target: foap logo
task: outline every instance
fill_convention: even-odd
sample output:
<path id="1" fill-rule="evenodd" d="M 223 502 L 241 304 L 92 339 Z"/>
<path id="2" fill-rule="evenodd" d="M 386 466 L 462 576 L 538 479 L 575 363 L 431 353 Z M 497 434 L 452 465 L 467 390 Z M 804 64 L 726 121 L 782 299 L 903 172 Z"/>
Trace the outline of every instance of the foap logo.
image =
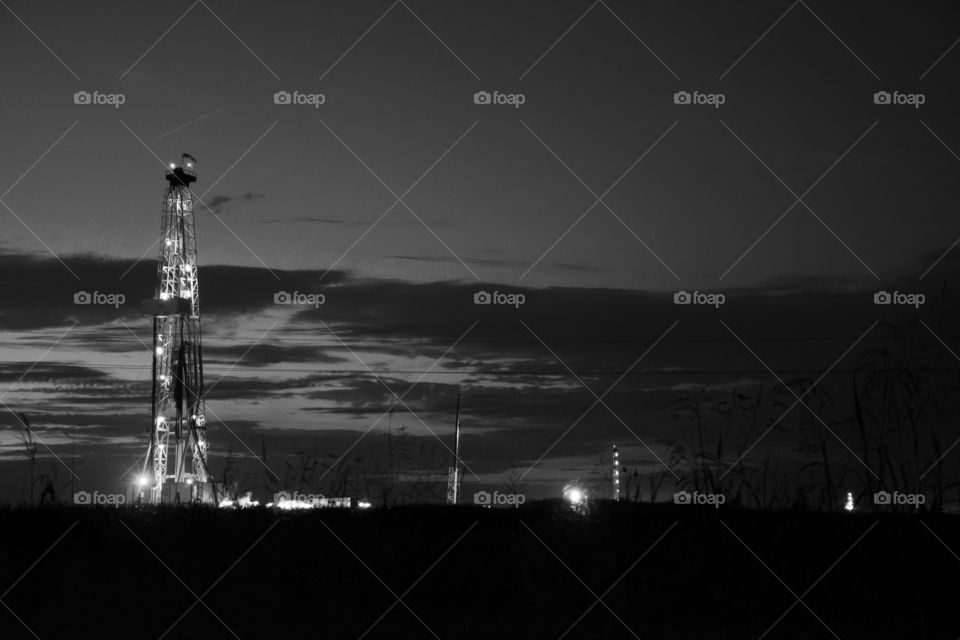
<path id="1" fill-rule="evenodd" d="M 905 293 L 897 291 L 892 292 L 882 291 L 874 292 L 873 299 L 875 305 L 906 305 L 913 306 L 917 309 L 925 303 L 925 295 L 921 293 Z"/>
<path id="2" fill-rule="evenodd" d="M 297 291 L 291 293 L 286 291 L 279 291 L 274 294 L 274 304 L 281 305 L 290 305 L 313 306 L 316 308 L 325 303 L 325 295 L 321 293 L 304 293 Z"/>
<path id="3" fill-rule="evenodd" d="M 692 492 L 682 491 L 674 493 L 673 498 L 674 503 L 678 505 L 697 505 L 701 506 L 706 505 L 718 508 L 725 503 L 726 499 L 724 494 L 720 493 L 704 493 L 697 491 Z"/>
<path id="4" fill-rule="evenodd" d="M 126 497 L 122 494 L 107 494 L 96 491 L 92 493 L 85 491 L 80 491 L 73 494 L 73 500 L 75 505 L 86 506 L 109 506 L 118 507 L 126 503 Z"/>
<path id="5" fill-rule="evenodd" d="M 73 299 L 75 305 L 111 305 L 117 308 L 125 303 L 125 295 L 118 293 L 103 293 L 96 291 L 90 293 L 86 291 L 79 291 L 74 294 Z"/>
<path id="6" fill-rule="evenodd" d="M 491 493 L 482 490 L 474 493 L 474 504 L 482 506 L 509 506 L 518 507 L 525 503 L 525 494 L 503 493 L 496 491 Z"/>
<path id="7" fill-rule="evenodd" d="M 697 91 L 690 92 L 681 90 L 674 93 L 673 98 L 674 104 L 681 105 L 707 105 L 718 109 L 726 100 L 724 93 L 704 93 Z"/>
<path id="8" fill-rule="evenodd" d="M 904 93 L 897 91 L 890 92 L 886 91 L 878 91 L 874 93 L 873 100 L 874 104 L 879 105 L 892 105 L 911 106 L 917 109 L 927 101 L 924 93 Z"/>
<path id="9" fill-rule="evenodd" d="M 112 106 L 118 109 L 126 100 L 125 94 L 119 93 L 104 93 L 97 91 L 91 92 L 83 90 L 74 93 L 73 98 L 74 105 L 103 105 Z"/>
<path id="10" fill-rule="evenodd" d="M 678 291 L 673 294 L 673 303 L 679 305 L 710 305 L 718 308 L 725 303 L 725 294 L 719 293 L 708 293 L 696 291 L 692 292 L 682 291 Z"/>
<path id="11" fill-rule="evenodd" d="M 473 96 L 474 105 L 508 105 L 518 109 L 522 105 L 526 102 L 525 94 L 521 93 L 512 93 L 508 94 L 497 91 L 490 92 L 486 91 L 476 91 Z"/>
<path id="12" fill-rule="evenodd" d="M 298 502 L 306 504 L 319 504 L 326 498 L 321 494 L 305 494 L 298 491 L 291 493 L 284 491 L 274 493 L 273 500 L 274 504 L 281 504 L 291 502 Z"/>
<path id="13" fill-rule="evenodd" d="M 317 109 L 326 102 L 325 94 L 319 93 L 305 93 L 295 90 L 291 92 L 282 90 L 274 93 L 273 100 L 274 104 L 281 105 L 304 105 L 311 106 Z"/>
<path id="14" fill-rule="evenodd" d="M 884 491 L 874 492 L 874 504 L 881 506 L 910 506 L 919 507 L 925 503 L 925 495 L 921 493 L 902 493 L 898 491 L 890 492 Z"/>
<path id="15" fill-rule="evenodd" d="M 518 308 L 525 303 L 525 295 L 521 293 L 509 293 L 494 291 L 493 293 L 483 290 L 476 292 L 473 296 L 473 301 L 475 305 L 510 305 Z"/>

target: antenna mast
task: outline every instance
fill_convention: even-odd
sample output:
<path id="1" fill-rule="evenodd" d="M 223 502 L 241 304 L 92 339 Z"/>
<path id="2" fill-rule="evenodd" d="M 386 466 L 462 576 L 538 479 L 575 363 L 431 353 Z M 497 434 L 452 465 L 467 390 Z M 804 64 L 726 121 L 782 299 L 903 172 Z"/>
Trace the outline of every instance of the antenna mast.
<path id="1" fill-rule="evenodd" d="M 619 454 L 617 446 L 613 444 L 612 451 L 612 497 L 613 501 L 620 501 L 620 467 Z"/>
<path id="2" fill-rule="evenodd" d="M 448 473 L 447 504 L 459 505 L 460 485 L 461 481 L 460 476 L 460 397 L 458 393 L 457 399 L 455 425 L 454 465 L 450 468 Z"/>

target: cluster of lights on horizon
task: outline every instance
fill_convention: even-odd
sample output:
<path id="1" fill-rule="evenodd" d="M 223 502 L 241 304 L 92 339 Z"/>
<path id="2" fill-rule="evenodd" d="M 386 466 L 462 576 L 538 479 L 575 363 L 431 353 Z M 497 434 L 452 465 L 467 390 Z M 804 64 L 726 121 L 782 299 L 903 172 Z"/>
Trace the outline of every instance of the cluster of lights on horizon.
<path id="1" fill-rule="evenodd" d="M 575 513 L 582 514 L 586 513 L 589 505 L 589 492 L 575 480 L 568 483 L 563 487 L 562 494 L 564 499 Z"/>
<path id="2" fill-rule="evenodd" d="M 278 509 L 284 511 L 296 511 L 329 508 L 349 508 L 353 501 L 349 498 L 332 498 L 326 499 L 322 498 L 307 500 L 292 498 L 286 498 L 273 502 L 266 503 L 264 507 Z M 252 493 L 248 493 L 235 499 L 225 498 L 218 503 L 219 508 L 247 508 L 258 507 L 262 504 L 252 498 Z M 367 509 L 372 507 L 372 503 L 362 500 L 358 500 L 354 503 L 358 509 Z"/>

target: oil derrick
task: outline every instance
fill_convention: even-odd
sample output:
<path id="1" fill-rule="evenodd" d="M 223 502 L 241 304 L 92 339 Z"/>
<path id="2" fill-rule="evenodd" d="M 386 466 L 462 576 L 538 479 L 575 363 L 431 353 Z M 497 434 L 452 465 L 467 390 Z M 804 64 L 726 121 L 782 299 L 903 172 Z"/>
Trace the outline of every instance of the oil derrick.
<path id="1" fill-rule="evenodd" d="M 191 183 L 196 182 L 195 158 L 184 153 L 179 164 L 171 163 L 165 174 L 167 185 L 164 195 L 158 268 L 158 285 L 154 299 L 144 302 L 143 314 L 153 318 L 153 357 L 151 413 L 148 450 L 140 482 L 143 500 L 152 503 L 202 502 L 212 500 L 212 488 L 208 480 L 206 425 L 203 396 L 203 372 L 195 227 Z"/>

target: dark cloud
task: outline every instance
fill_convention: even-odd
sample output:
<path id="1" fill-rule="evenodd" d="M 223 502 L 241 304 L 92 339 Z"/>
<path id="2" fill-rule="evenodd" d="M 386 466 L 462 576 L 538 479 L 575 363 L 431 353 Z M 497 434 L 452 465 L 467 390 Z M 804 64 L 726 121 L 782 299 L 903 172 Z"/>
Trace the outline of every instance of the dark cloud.
<path id="1" fill-rule="evenodd" d="M 203 201 L 207 208 L 218 215 L 229 212 L 228 204 L 233 203 L 249 203 L 264 198 L 266 194 L 252 192 L 248 192 L 240 195 L 231 195 L 217 194 Z"/>
<path id="2" fill-rule="evenodd" d="M 316 364 L 318 367 L 335 363 L 348 361 L 346 358 L 329 353 L 326 348 L 313 346 L 291 346 L 271 344 L 252 344 L 226 345 L 216 344 L 212 346 L 206 346 L 204 350 L 205 362 L 209 364 L 216 362 L 231 365 L 237 362 L 242 362 L 244 366 L 258 367 L 282 363 L 301 363 Z"/>
<path id="3" fill-rule="evenodd" d="M 530 266 L 528 262 L 521 260 L 515 260 L 493 257 L 484 257 L 464 256 L 463 261 L 470 265 L 479 266 L 509 268 L 517 269 L 521 272 Z M 460 263 L 458 259 L 451 255 L 410 255 L 394 254 L 388 258 L 416 262 L 422 262 L 454 265 Z M 551 264 L 551 268 L 560 272 L 586 273 L 600 271 L 597 267 L 584 263 L 576 263 L 556 262 Z"/>
<path id="4" fill-rule="evenodd" d="M 262 440 L 274 456 L 290 456 L 307 447 L 338 455 L 395 403 L 397 393 L 417 418 L 399 404 L 379 425 L 406 426 L 414 443 L 436 443 L 420 420 L 441 437 L 450 438 L 457 394 L 462 395 L 465 459 L 480 474 L 530 466 L 553 445 L 537 469 L 562 474 L 577 456 L 606 451 L 612 442 L 639 446 L 638 436 L 659 452 L 667 441 L 689 438 L 689 417 L 673 403 L 680 398 L 698 397 L 708 413 L 734 391 L 749 395 L 778 389 L 779 381 L 813 380 L 834 363 L 877 318 L 889 324 L 919 317 L 939 331 L 951 291 L 960 260 L 949 253 L 922 282 L 914 272 L 883 280 L 832 281 L 817 277 L 780 278 L 752 288 L 724 289 L 727 301 L 720 309 L 674 305 L 672 292 L 611 289 L 514 287 L 457 281 L 423 283 L 362 277 L 346 271 L 279 270 L 276 278 L 264 269 L 220 265 L 200 266 L 213 457 L 221 460 L 231 448 L 250 474 L 264 473 L 246 447 L 258 452 Z M 17 383 L 5 402 L 30 416 L 31 422 L 61 456 L 70 445 L 54 429 L 80 424 L 82 451 L 92 459 L 112 442 L 110 473 L 135 461 L 146 424 L 150 383 L 150 324 L 131 301 L 151 297 L 156 263 L 69 255 L 64 260 L 80 277 L 80 285 L 55 258 L 0 253 L 0 293 L 17 304 L 4 306 L 0 323 L 15 339 L 4 345 L 8 350 L 31 349 L 39 355 L 56 343 L 56 348 L 37 364 L 9 355 L 0 382 Z M 889 330 L 880 326 L 842 359 L 821 386 L 840 389 L 865 351 L 892 345 Z M 919 311 L 875 306 L 874 290 L 925 291 L 931 302 Z M 81 287 L 90 292 L 124 292 L 129 300 L 119 307 L 74 304 L 73 294 Z M 479 289 L 525 295 L 522 307 L 473 304 Z M 325 303 L 317 307 L 274 304 L 276 292 L 324 293 Z M 279 321 L 271 331 L 236 330 L 260 316 Z M 381 435 L 372 432 L 359 450 L 374 456 Z M 85 352 L 90 361 L 66 362 L 60 350 Z M 912 332 L 939 350 L 936 340 L 914 323 Z M 638 454 L 635 463 L 648 470 L 655 461 L 650 453 Z M 238 402 L 258 415 L 231 416 Z M 772 435 L 764 446 L 786 448 L 782 437 Z M 765 418 L 786 407 L 769 406 Z M 675 321 L 674 329 L 653 346 Z M 948 345 L 956 340 L 944 329 Z M 782 388 L 779 401 L 790 400 Z"/>
<path id="5" fill-rule="evenodd" d="M 41 362 L 16 362 L 6 361 L 0 371 L 0 384 L 8 384 L 17 383 L 29 385 L 47 382 L 55 382 L 60 385 L 68 385 L 74 383 L 97 382 L 108 378 L 107 374 L 102 371 L 89 367 L 67 363 Z"/>
<path id="6" fill-rule="evenodd" d="M 364 221 L 352 221 L 344 219 L 307 216 L 295 216 L 297 217 L 274 219 L 262 220 L 258 221 L 265 224 L 277 224 L 308 223 L 337 225 L 368 226 L 372 223 Z"/>

